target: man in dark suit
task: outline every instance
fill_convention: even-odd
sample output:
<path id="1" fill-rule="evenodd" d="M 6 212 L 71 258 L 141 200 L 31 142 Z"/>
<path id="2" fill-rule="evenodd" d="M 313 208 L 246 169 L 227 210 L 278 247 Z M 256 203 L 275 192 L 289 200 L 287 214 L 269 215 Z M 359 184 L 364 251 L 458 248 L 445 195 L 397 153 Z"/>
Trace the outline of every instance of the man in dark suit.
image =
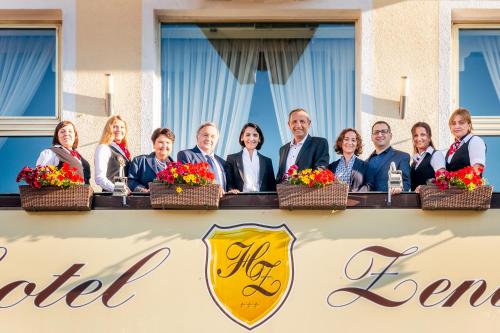
<path id="1" fill-rule="evenodd" d="M 410 175 L 410 158 L 409 154 L 392 148 L 390 144 L 392 137 L 391 129 L 388 123 L 384 121 L 377 121 L 372 127 L 372 133 L 371 135 L 372 141 L 375 147 L 375 151 L 370 156 L 367 160 L 368 166 L 366 177 L 366 182 L 371 191 L 379 191 L 388 192 L 388 173 L 391 162 L 395 163 L 397 169 L 402 171 L 403 185 L 404 191 L 409 191 L 411 186 Z M 400 193 L 400 190 L 395 189 L 392 193 L 396 194 Z"/>
<path id="2" fill-rule="evenodd" d="M 220 185 L 222 190 L 221 195 L 226 191 L 226 176 L 224 170 L 226 161 L 214 153 L 215 148 L 218 141 L 219 135 L 218 130 L 215 124 L 210 122 L 203 123 L 198 129 L 196 136 L 197 140 L 197 144 L 194 148 L 185 150 L 179 151 L 177 155 L 177 161 L 184 163 L 193 163 L 208 162 L 211 170 L 215 176 L 216 183 Z"/>
<path id="3" fill-rule="evenodd" d="M 327 167 L 329 163 L 328 143 L 325 138 L 317 137 L 313 137 L 307 134 L 311 125 L 311 121 L 307 112 L 302 109 L 294 109 L 289 114 L 288 125 L 293 135 L 292 141 L 281 147 L 279 152 L 280 156 L 278 173 L 276 180 L 278 184 L 286 178 L 287 172 L 291 165 L 297 165 L 299 170 L 310 168 L 314 169 Z"/>

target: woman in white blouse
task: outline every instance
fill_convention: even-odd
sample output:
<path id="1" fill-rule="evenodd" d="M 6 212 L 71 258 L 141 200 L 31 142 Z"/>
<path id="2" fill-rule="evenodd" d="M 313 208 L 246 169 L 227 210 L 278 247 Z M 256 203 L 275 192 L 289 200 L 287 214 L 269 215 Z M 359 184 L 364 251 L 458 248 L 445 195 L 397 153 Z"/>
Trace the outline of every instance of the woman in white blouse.
<path id="1" fill-rule="evenodd" d="M 434 178 L 436 171 L 445 169 L 445 160 L 444 156 L 440 151 L 436 150 L 432 141 L 432 134 L 430 126 L 424 122 L 418 122 L 413 125 L 411 129 L 414 151 L 411 166 L 411 190 L 414 191 L 419 192 L 419 186 L 426 184 L 428 180 Z"/>
<path id="2" fill-rule="evenodd" d="M 113 192 L 114 188 L 114 177 L 119 176 L 120 167 L 123 167 L 124 177 L 128 177 L 128 170 L 131 159 L 131 155 L 128 149 L 128 139 L 127 141 L 128 129 L 127 124 L 120 115 L 116 115 L 109 118 L 104 128 L 99 144 L 96 149 L 94 161 L 96 176 L 96 183 L 105 191 Z"/>
<path id="3" fill-rule="evenodd" d="M 52 146 L 51 148 L 43 150 L 38 157 L 36 164 L 38 166 L 54 165 L 60 168 L 64 163 L 68 163 L 70 167 L 75 168 L 78 174 L 83 177 L 86 184 L 89 184 L 89 180 L 91 176 L 90 165 L 76 150 L 79 142 L 78 135 L 75 125 L 69 121 L 61 121 L 56 127 L 53 135 Z"/>
<path id="4" fill-rule="evenodd" d="M 238 153 L 232 154 L 227 156 L 225 169 L 227 181 L 228 193 L 251 192 L 255 192 L 276 191 L 276 186 L 274 172 L 271 159 L 263 155 L 258 152 L 264 143 L 264 137 L 262 131 L 259 126 L 253 123 L 248 123 L 243 126 L 240 134 L 239 141 L 243 149 Z"/>

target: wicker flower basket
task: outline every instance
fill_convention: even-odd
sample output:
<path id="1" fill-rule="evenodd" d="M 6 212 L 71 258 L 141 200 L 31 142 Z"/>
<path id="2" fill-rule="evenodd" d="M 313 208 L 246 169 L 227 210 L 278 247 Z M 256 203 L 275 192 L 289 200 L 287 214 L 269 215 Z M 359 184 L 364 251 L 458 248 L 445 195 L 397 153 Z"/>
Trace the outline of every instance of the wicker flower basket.
<path id="1" fill-rule="evenodd" d="M 456 187 L 452 187 L 446 190 L 441 190 L 435 185 L 421 185 L 419 194 L 423 210 L 451 210 L 485 210 L 490 208 L 491 199 L 493 190 L 492 186 L 485 185 L 478 187 L 474 190 L 470 191 Z"/>
<path id="2" fill-rule="evenodd" d="M 345 183 L 334 183 L 334 184 L 316 188 L 310 188 L 306 186 L 285 184 L 278 184 L 277 189 L 280 209 L 317 209 L 340 210 L 346 209 L 349 186 Z"/>
<path id="3" fill-rule="evenodd" d="M 19 185 L 21 201 L 21 207 L 27 211 L 87 211 L 91 209 L 93 189 L 88 185 L 77 185 L 64 189 L 56 187 L 48 187 L 36 188 L 26 185 Z"/>
<path id="4" fill-rule="evenodd" d="M 162 183 L 156 183 L 153 182 L 149 183 L 151 206 L 157 209 L 217 209 L 219 205 L 219 185 L 215 184 L 211 185 L 195 186 L 187 185 L 183 184 L 169 185 Z M 183 190 L 179 193 L 175 190 L 179 187 Z"/>

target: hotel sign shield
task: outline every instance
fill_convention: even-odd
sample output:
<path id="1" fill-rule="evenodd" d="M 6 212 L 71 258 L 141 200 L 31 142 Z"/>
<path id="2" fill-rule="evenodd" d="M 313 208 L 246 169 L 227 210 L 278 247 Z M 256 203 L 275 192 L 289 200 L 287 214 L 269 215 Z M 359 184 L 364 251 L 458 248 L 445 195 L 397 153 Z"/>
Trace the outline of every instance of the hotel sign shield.
<path id="1" fill-rule="evenodd" d="M 252 329 L 260 325 L 277 312 L 285 301 L 291 289 L 294 275 L 292 250 L 295 238 L 286 225 L 270 226 L 249 223 L 226 227 L 215 225 L 208 231 L 203 240 L 207 248 L 206 267 L 206 280 L 209 291 L 213 299 L 220 309 L 231 319 L 247 329 Z"/>

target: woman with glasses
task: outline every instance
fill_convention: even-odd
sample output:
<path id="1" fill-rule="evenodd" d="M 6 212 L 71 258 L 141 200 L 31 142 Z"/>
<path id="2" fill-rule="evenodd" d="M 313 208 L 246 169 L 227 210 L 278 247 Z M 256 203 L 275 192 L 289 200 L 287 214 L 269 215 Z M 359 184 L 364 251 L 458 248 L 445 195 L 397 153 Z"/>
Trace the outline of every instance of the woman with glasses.
<path id="1" fill-rule="evenodd" d="M 365 175 L 367 168 L 367 163 L 357 157 L 362 153 L 363 145 L 361 136 L 354 128 L 349 128 L 342 130 L 336 141 L 335 148 L 336 152 L 341 155 L 340 159 L 328 165 L 328 169 L 335 173 L 336 177 L 349 184 L 349 191 L 353 192 L 364 191 L 368 190 L 368 189 L 365 183 Z"/>
<path id="2" fill-rule="evenodd" d="M 420 185 L 425 185 L 429 179 L 434 178 L 436 171 L 445 169 L 445 160 L 443 155 L 440 151 L 436 150 L 432 141 L 432 134 L 430 126 L 424 122 L 417 122 L 412 126 L 411 130 L 414 152 L 411 165 L 411 190 L 414 191 L 419 192 Z"/>

